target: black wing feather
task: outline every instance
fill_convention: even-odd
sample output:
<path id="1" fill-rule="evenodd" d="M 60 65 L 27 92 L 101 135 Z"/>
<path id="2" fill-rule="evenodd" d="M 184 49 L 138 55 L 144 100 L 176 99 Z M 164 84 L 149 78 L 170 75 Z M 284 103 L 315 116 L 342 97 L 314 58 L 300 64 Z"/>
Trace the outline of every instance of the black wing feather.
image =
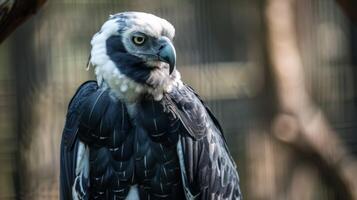
<path id="1" fill-rule="evenodd" d="M 223 133 L 222 129 L 218 121 L 213 114 L 198 95 L 189 86 L 183 85 L 184 86 L 174 88 L 172 92 L 165 96 L 168 106 L 177 116 L 182 122 L 184 129 L 183 134 L 180 134 L 180 144 L 183 152 L 184 168 L 184 182 L 187 188 L 190 192 L 189 196 L 193 196 L 197 199 L 241 199 L 241 192 L 239 186 L 239 179 L 235 164 L 229 152 Z"/>
<path id="2" fill-rule="evenodd" d="M 89 81 L 82 84 L 79 88 L 70 102 L 68 108 L 65 125 L 62 135 L 61 146 L 61 150 L 60 181 L 60 200 L 72 200 L 72 185 L 74 182 L 75 178 L 76 160 L 79 141 L 78 137 L 77 137 L 79 121 L 79 115 L 78 111 L 83 102 L 92 94 L 97 91 L 98 87 L 96 81 Z"/>

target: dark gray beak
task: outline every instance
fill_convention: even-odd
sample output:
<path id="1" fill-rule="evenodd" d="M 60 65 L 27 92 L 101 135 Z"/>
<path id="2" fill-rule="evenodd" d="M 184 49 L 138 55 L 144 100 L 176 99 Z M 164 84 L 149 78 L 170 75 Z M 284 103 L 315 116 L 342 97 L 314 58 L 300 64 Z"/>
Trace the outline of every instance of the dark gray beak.
<path id="1" fill-rule="evenodd" d="M 158 55 L 160 61 L 168 63 L 170 68 L 169 67 L 169 71 L 170 75 L 174 70 L 176 65 L 176 52 L 174 47 L 171 41 L 166 37 L 162 37 L 161 39 L 160 37 L 160 46 L 159 50 Z"/>

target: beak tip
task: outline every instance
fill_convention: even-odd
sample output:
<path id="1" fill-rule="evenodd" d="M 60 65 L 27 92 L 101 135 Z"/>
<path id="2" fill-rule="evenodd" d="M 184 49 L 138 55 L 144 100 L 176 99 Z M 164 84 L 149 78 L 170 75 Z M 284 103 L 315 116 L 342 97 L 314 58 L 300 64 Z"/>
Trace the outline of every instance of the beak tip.
<path id="1" fill-rule="evenodd" d="M 176 52 L 174 47 L 171 42 L 167 38 L 165 41 L 166 44 L 164 44 L 163 49 L 162 47 L 159 53 L 159 58 L 160 60 L 165 62 L 169 64 L 169 74 L 171 75 L 175 68 L 176 64 Z"/>
<path id="2" fill-rule="evenodd" d="M 169 74 L 171 75 L 175 68 L 175 65 L 171 65 L 170 63 L 169 70 Z"/>

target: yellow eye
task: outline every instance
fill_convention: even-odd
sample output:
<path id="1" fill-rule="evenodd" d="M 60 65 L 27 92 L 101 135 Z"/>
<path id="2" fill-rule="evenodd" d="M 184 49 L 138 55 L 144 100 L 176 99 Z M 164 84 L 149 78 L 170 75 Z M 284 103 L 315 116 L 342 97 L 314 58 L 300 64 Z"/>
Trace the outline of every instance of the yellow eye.
<path id="1" fill-rule="evenodd" d="M 138 45 L 142 45 L 145 41 L 145 37 L 143 36 L 133 36 L 132 41 L 133 39 L 134 44 Z"/>

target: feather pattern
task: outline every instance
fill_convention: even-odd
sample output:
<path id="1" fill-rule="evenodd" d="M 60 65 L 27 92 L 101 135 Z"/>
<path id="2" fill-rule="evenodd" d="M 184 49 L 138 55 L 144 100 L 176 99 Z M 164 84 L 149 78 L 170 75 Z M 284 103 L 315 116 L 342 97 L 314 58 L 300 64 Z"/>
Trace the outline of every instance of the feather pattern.
<path id="1" fill-rule="evenodd" d="M 170 93 L 166 94 L 160 102 L 148 97 L 131 106 L 111 97 L 108 90 L 98 87 L 95 82 L 88 82 L 80 87 L 70 104 L 63 136 L 61 148 L 61 199 L 71 199 L 72 188 L 79 199 L 125 199 L 129 193 L 131 187 L 137 185 L 138 194 L 141 199 L 184 199 L 183 194 L 188 199 L 241 199 L 241 194 L 239 186 L 239 179 L 234 162 L 230 155 L 218 121 L 199 97 L 191 88 L 185 85 L 176 85 Z M 89 177 L 77 169 L 81 166 L 79 159 L 83 151 L 83 141 L 89 148 Z"/>
<path id="2" fill-rule="evenodd" d="M 218 121 L 196 93 L 186 84 L 181 87 L 175 87 L 171 93 L 167 94 L 165 98 L 168 102 L 168 106 L 180 119 L 185 131 L 179 135 L 179 141 L 177 149 L 180 158 L 180 163 L 184 188 L 187 199 L 242 199 L 241 192 L 239 186 L 239 179 L 235 164 L 229 152 L 220 126 Z"/>
<path id="3" fill-rule="evenodd" d="M 65 126 L 62 135 L 61 146 L 61 150 L 60 181 L 60 200 L 68 200 L 72 199 L 72 187 L 74 183 L 77 176 L 75 171 L 77 167 L 77 156 L 80 144 L 80 141 L 77 136 L 78 132 L 79 119 L 79 115 L 78 111 L 81 104 L 85 101 L 87 97 L 97 90 L 97 85 L 95 81 L 88 81 L 81 85 L 74 96 L 71 100 L 69 104 L 68 109 Z M 85 197 L 87 193 L 87 188 L 82 191 L 82 196 Z M 82 185 L 88 185 L 83 183 L 83 181 L 89 181 L 82 179 Z"/>
<path id="4" fill-rule="evenodd" d="M 81 102 L 76 107 L 76 117 L 73 126 L 77 129 L 76 134 L 75 144 L 81 146 L 73 149 L 73 164 L 64 163 L 69 171 L 74 169 L 73 176 L 66 187 L 72 187 L 74 196 L 83 197 L 82 180 L 87 181 L 85 185 L 90 185 L 85 190 L 86 198 L 93 199 L 126 199 L 132 186 L 137 185 L 138 193 L 141 199 L 184 199 L 181 185 L 179 162 L 176 147 L 180 130 L 180 122 L 171 111 L 166 109 L 163 102 L 159 102 L 150 98 L 135 105 L 136 112 L 129 114 L 127 105 L 119 100 L 111 97 L 108 89 L 96 86 L 91 92 L 81 97 Z M 81 170 L 75 170 L 80 167 L 82 162 L 83 148 L 82 141 L 89 149 L 89 176 L 82 176 Z M 80 87 L 80 95 L 84 93 Z"/>

